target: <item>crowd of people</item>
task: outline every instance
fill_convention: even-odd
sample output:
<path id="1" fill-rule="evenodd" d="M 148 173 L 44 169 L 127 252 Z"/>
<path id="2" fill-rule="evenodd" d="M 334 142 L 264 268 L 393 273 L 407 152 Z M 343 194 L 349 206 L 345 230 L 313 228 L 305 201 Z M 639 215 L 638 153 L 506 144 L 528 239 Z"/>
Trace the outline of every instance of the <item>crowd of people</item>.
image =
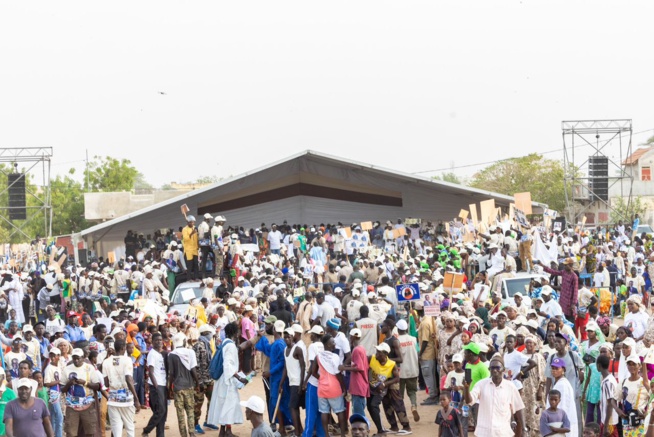
<path id="1" fill-rule="evenodd" d="M 462 437 L 473 431 L 475 436 L 640 436 L 649 433 L 654 393 L 654 320 L 649 313 L 654 257 L 651 235 L 634 235 L 639 220 L 596 229 L 549 227 L 538 221 L 528 225 L 506 218 L 484 227 L 461 218 L 436 225 L 420 222 L 291 225 L 287 223 L 249 230 L 225 226 L 226 218 L 206 214 L 199 224 L 190 214 L 179 232 L 158 233 L 152 241 L 130 232 L 122 257 L 110 262 L 102 256 L 87 266 L 44 264 L 26 272 L 7 267 L 0 273 L 1 361 L 0 436 L 136 435 L 135 416 L 142 408 L 152 412 L 140 435 L 162 437 L 170 426 L 168 406 L 174 404 L 180 436 L 217 432 L 220 437 L 233 437 L 232 427 L 249 421 L 253 437 L 412 434 L 412 423 L 427 420 L 437 424 L 439 437 Z M 520 276 L 530 278 L 523 290 L 509 289 L 504 282 Z M 416 284 L 418 292 L 408 297 L 396 291 L 396 285 Z M 241 399 L 240 389 L 255 383 L 259 395 Z M 190 282 L 190 294 L 175 289 L 181 282 Z M 462 285 L 452 290 L 453 277 L 462 278 Z"/>

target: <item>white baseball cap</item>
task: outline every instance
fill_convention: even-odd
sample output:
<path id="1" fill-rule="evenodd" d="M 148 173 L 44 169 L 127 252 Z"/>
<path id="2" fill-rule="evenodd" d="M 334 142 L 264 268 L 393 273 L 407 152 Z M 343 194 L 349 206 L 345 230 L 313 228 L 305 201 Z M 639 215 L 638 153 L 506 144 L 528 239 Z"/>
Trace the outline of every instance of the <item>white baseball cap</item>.
<path id="1" fill-rule="evenodd" d="M 400 319 L 396 324 L 397 329 L 400 330 L 404 331 L 408 329 L 408 325 L 405 319 Z"/>
<path id="2" fill-rule="evenodd" d="M 360 329 L 355 328 L 355 329 L 350 330 L 349 336 L 356 337 L 360 338 L 362 337 L 362 333 Z"/>
<path id="3" fill-rule="evenodd" d="M 243 407 L 247 408 L 256 413 L 260 414 L 264 414 L 266 406 L 265 401 L 261 398 L 257 396 L 252 396 L 246 401 L 241 401 L 240 404 Z"/>
<path id="4" fill-rule="evenodd" d="M 308 331 L 310 334 L 323 335 L 324 335 L 324 329 L 319 325 L 315 325 Z"/>
<path id="5" fill-rule="evenodd" d="M 375 346 L 376 350 L 381 351 L 388 353 L 390 353 L 390 346 L 386 343 L 385 342 Z"/>
<path id="6" fill-rule="evenodd" d="M 285 328 L 285 322 L 281 320 L 279 320 L 274 323 L 274 331 L 280 333 L 284 332 Z"/>
<path id="7" fill-rule="evenodd" d="M 206 219 L 212 219 L 214 218 L 210 215 L 212 214 L 206 213 L 204 215 L 205 220 Z"/>

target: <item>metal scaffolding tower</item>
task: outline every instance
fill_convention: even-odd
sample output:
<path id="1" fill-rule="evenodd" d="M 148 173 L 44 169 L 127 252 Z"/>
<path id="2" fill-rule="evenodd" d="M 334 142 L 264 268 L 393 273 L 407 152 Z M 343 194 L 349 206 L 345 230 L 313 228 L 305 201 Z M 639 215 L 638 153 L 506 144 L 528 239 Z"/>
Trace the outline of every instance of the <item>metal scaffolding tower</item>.
<path id="1" fill-rule="evenodd" d="M 22 174 L 26 177 L 22 181 L 30 175 L 32 176 L 32 181 L 38 181 L 39 173 L 41 178 L 41 189 L 30 190 L 26 185 L 25 190 L 25 200 L 26 219 L 16 223 L 9 216 L 21 207 L 12 206 L 8 203 L 0 206 L 0 219 L 10 225 L 11 229 L 10 237 L 18 233 L 22 234 L 26 239 L 32 239 L 36 236 L 27 235 L 23 230 L 27 224 L 35 220 L 43 220 L 43 237 L 51 237 L 52 229 L 52 213 L 50 184 L 51 170 L 51 159 L 53 155 L 52 147 L 28 147 L 24 148 L 0 148 L 0 164 L 8 163 L 10 172 L 18 173 L 20 163 L 27 164 Z M 19 180 L 8 183 L 6 188 L 0 192 L 0 196 L 3 196 L 11 190 Z M 0 172 L 9 180 L 11 173 L 7 172 L 7 168 L 0 167 Z"/>
<path id="2" fill-rule="evenodd" d="M 631 204 L 633 176 L 627 172 L 622 164 L 624 159 L 632 154 L 632 119 L 616 119 L 614 120 L 584 120 L 562 121 L 564 163 L 564 178 L 567 214 L 572 223 L 578 223 L 583 215 L 594 203 L 599 202 L 605 205 L 609 210 L 613 211 L 609 197 L 609 189 L 619 184 L 619 196 L 627 199 L 627 206 Z M 588 146 L 592 148 L 590 153 L 581 153 L 574 150 Z M 618 154 L 619 159 L 617 163 L 608 156 L 609 151 Z"/>

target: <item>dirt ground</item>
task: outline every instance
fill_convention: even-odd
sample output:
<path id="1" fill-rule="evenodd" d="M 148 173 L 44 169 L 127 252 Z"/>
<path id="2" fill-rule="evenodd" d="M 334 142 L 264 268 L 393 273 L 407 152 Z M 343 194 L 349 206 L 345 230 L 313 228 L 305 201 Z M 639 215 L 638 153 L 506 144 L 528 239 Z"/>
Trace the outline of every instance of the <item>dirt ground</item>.
<path id="1" fill-rule="evenodd" d="M 426 392 L 422 391 L 417 393 L 418 403 L 418 411 L 420 415 L 420 422 L 414 422 L 410 412 L 409 400 L 405 396 L 405 406 L 409 412 L 409 416 L 413 433 L 416 436 L 429 436 L 433 435 L 438 431 L 434 422 L 439 407 L 434 405 L 428 406 L 421 406 L 420 404 L 427 396 Z M 265 394 L 261 377 L 258 375 L 245 387 L 240 392 L 241 400 L 247 400 L 250 396 L 255 395 L 265 399 Z M 172 400 L 168 410 L 167 424 L 170 428 L 166 430 L 166 436 L 180 436 L 176 412 Z M 151 410 L 142 410 L 136 417 L 136 436 L 140 436 L 144 428 L 152 414 Z M 232 430 L 238 437 L 249 437 L 253 427 L 246 420 L 244 424 L 233 426 Z M 210 436 L 217 436 L 219 432 L 205 427 L 205 435 Z M 203 407 L 203 413 L 201 419 L 202 424 L 206 418 L 206 412 L 207 406 L 206 401 Z M 387 428 L 388 426 L 382 410 L 382 421 Z M 374 426 L 370 435 L 374 434 L 376 430 Z M 304 424 L 304 410 L 301 411 Z M 154 431 L 149 435 L 154 437 Z M 109 430 L 106 437 L 110 437 Z"/>

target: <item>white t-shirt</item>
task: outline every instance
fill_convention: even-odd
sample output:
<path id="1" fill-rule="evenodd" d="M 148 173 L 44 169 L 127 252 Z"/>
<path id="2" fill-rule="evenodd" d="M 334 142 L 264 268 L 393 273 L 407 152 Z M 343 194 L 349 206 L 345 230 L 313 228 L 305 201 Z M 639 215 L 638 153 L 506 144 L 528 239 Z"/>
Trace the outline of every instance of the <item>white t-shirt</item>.
<path id="1" fill-rule="evenodd" d="M 510 328 L 506 326 L 502 329 L 497 328 L 497 327 L 492 329 L 489 334 L 489 335 L 492 339 L 494 335 L 496 336 L 495 343 L 499 349 L 504 343 L 506 335 L 508 335 Z"/>
<path id="2" fill-rule="evenodd" d="M 551 319 L 557 316 L 561 316 L 563 315 L 561 307 L 558 302 L 553 299 L 552 298 L 549 302 L 545 302 L 541 305 L 540 310 L 546 314 L 550 315 Z"/>
<path id="3" fill-rule="evenodd" d="M 60 358 L 59 365 L 57 366 L 51 364 L 46 367 L 43 375 L 44 383 L 48 384 L 60 380 L 63 374 L 64 367 L 63 359 Z M 58 401 L 60 397 L 61 389 L 60 385 L 58 384 L 49 388 L 49 393 L 50 403 L 54 403 Z"/>
<path id="4" fill-rule="evenodd" d="M 352 299 L 347 305 L 347 317 L 350 322 L 354 322 L 356 320 L 360 317 L 360 309 L 363 305 L 363 303 L 355 299 Z"/>
<path id="5" fill-rule="evenodd" d="M 156 379 L 157 385 L 162 386 L 166 386 L 167 379 L 166 378 L 166 372 L 164 360 L 162 354 L 153 349 L 147 355 L 147 367 L 153 366 L 153 373 Z M 151 378 L 149 378 L 149 384 L 154 385 Z"/>
<path id="6" fill-rule="evenodd" d="M 504 356 L 505 374 L 513 383 L 517 389 L 522 389 L 523 386 L 521 380 L 514 379 L 520 372 L 522 367 L 526 365 L 530 357 L 514 349 L 514 351 L 510 353 L 505 353 Z"/>
<path id="7" fill-rule="evenodd" d="M 314 320 L 319 317 L 320 317 L 322 327 L 325 328 L 328 321 L 335 316 L 335 312 L 333 307 L 326 301 L 319 305 L 314 305 L 313 310 L 312 316 L 312 320 Z"/>
<path id="8" fill-rule="evenodd" d="M 586 287 L 582 287 L 579 291 L 579 306 L 583 307 L 587 307 L 589 306 L 592 299 L 595 295 L 587 288 Z"/>
<path id="9" fill-rule="evenodd" d="M 627 312 L 624 319 L 624 326 L 631 329 L 634 338 L 638 339 L 644 336 L 645 332 L 647 328 L 649 317 L 644 311 L 639 311 L 636 313 Z"/>
<path id="10" fill-rule="evenodd" d="M 338 298 L 333 295 L 329 294 L 325 294 L 325 302 L 329 303 L 334 309 L 336 313 L 336 311 L 340 314 L 342 314 L 342 305 Z"/>
<path id="11" fill-rule="evenodd" d="M 65 323 L 60 319 L 54 318 L 56 319 L 52 320 L 47 319 L 45 322 L 45 329 L 47 333 L 47 337 L 50 337 L 54 335 L 57 331 L 59 327 L 65 327 Z"/>
<path id="12" fill-rule="evenodd" d="M 465 375 L 465 371 L 459 373 L 453 370 L 447 374 L 446 380 L 444 386 L 445 390 L 446 389 L 452 390 L 452 387 L 455 386 L 459 387 L 463 386 L 463 383 Z M 462 399 L 462 391 L 457 391 L 461 397 Z"/>
<path id="13" fill-rule="evenodd" d="M 308 362 L 314 361 L 319 353 L 324 351 L 324 345 L 319 341 L 317 342 L 311 343 L 308 349 Z M 314 387 L 318 387 L 320 381 L 312 375 L 308 378 L 308 383 L 314 386 Z"/>
<path id="14" fill-rule="evenodd" d="M 345 354 L 350 353 L 351 350 L 349 342 L 347 338 L 343 332 L 339 332 L 334 339 L 335 343 L 335 350 L 338 352 L 341 364 L 343 363 Z"/>
<path id="15" fill-rule="evenodd" d="M 4 357 L 6 370 L 10 373 L 13 379 L 18 377 L 18 368 L 20 362 L 27 359 L 27 355 L 23 352 L 15 353 L 11 351 L 6 353 Z"/>
<path id="16" fill-rule="evenodd" d="M 126 376 L 133 376 L 133 366 L 131 358 L 126 356 L 113 356 L 104 361 L 102 367 L 102 372 L 103 376 L 107 377 L 109 386 L 108 387 L 109 396 L 107 405 L 111 406 L 120 407 L 128 407 L 133 405 L 134 400 L 133 395 L 126 382 Z"/>
<path id="17" fill-rule="evenodd" d="M 267 238 L 270 244 L 270 249 L 273 250 L 279 250 L 281 247 L 282 233 L 278 230 L 274 231 L 272 231 L 268 233 L 268 238 Z"/>

